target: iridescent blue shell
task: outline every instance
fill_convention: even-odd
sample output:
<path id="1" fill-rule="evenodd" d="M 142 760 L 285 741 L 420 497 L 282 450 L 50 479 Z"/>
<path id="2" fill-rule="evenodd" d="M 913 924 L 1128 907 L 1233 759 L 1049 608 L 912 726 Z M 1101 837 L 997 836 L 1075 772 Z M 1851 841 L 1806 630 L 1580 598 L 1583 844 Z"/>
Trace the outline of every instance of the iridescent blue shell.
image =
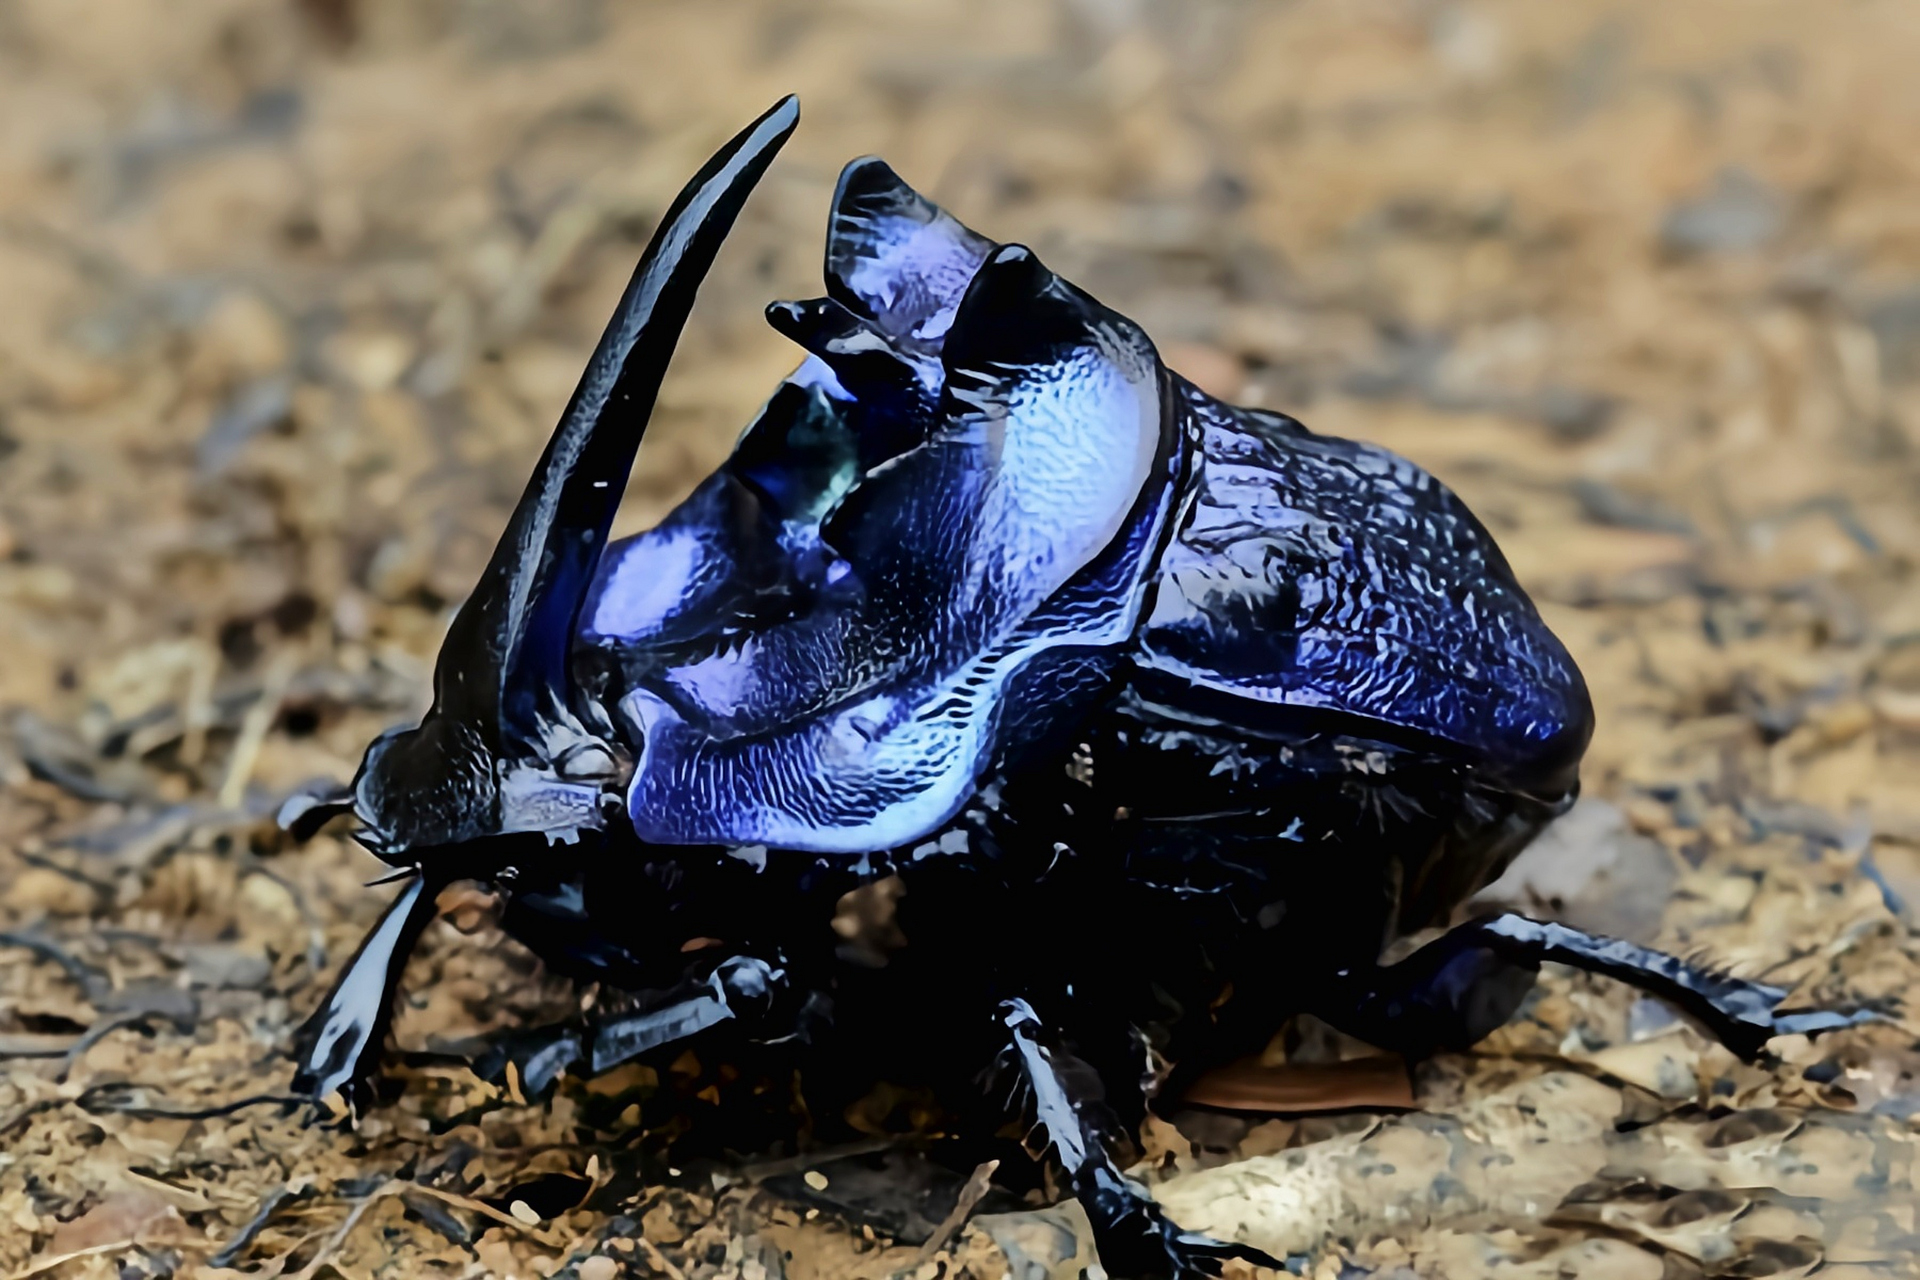
<path id="1" fill-rule="evenodd" d="M 1140 328 L 1050 272 L 1027 250 L 980 238 L 869 158 L 844 172 L 829 226 L 825 298 L 770 308 L 769 319 L 810 353 L 747 430 L 732 458 L 654 530 L 608 547 L 579 616 L 576 679 L 602 702 L 634 760 L 627 810 L 639 837 L 660 844 L 759 844 L 833 854 L 898 848 L 941 828 L 1010 751 L 1124 687 L 1167 714 L 1266 738 L 1331 731 L 1457 757 L 1500 788 L 1565 794 L 1590 731 L 1591 708 L 1579 672 L 1518 585 L 1486 528 L 1433 476 L 1382 448 L 1313 434 L 1289 417 L 1219 404 L 1167 369 Z"/>

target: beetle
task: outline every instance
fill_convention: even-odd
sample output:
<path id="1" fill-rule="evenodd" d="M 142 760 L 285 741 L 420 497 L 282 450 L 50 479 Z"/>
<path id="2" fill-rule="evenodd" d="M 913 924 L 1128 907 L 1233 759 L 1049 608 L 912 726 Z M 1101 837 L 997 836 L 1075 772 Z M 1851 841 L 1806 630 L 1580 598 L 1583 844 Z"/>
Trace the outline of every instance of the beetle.
<path id="1" fill-rule="evenodd" d="M 564 1025 L 515 1036 L 498 1053 L 531 1089 L 726 1029 L 753 1042 L 863 1037 L 863 1052 L 916 1043 L 933 1059 L 1017 1079 L 1012 1105 L 1086 1210 L 1109 1275 L 1215 1275 L 1226 1257 L 1270 1258 L 1181 1230 L 1122 1168 L 1152 1098 L 1176 1096 L 1199 1065 L 1259 1046 L 1284 1017 L 1305 1011 L 1376 1045 L 1416 1056 L 1470 1045 L 1510 1017 L 1548 959 L 1622 980 L 1669 1000 L 1744 1057 L 1777 1034 L 1845 1026 L 1853 1014 L 1779 1009 L 1786 993 L 1631 944 L 1509 914 L 1468 921 L 1391 964 L 1383 949 L 1452 915 L 1574 799 L 1593 712 L 1581 675 L 1474 514 L 1432 475 L 1382 448 L 1315 434 L 1287 415 L 1221 404 L 1166 367 L 1142 329 L 1047 269 L 1031 250 L 978 236 L 871 158 L 847 166 L 832 200 L 822 299 L 770 306 L 768 320 L 807 352 L 718 469 L 653 530 L 611 545 L 607 537 L 677 335 L 727 230 L 799 118 L 788 97 L 735 137 L 691 181 L 663 218 L 485 569 L 444 638 L 425 719 L 373 741 L 350 788 L 290 800 L 281 820 L 299 835 L 350 812 L 358 839 L 406 882 L 298 1037 L 298 1089 L 364 1106 L 407 954 L 448 883 L 480 880 L 500 894 L 502 926 L 557 969 L 628 995 Z M 897 875 L 904 945 L 877 968 L 850 963 L 826 924 L 844 894 Z"/>

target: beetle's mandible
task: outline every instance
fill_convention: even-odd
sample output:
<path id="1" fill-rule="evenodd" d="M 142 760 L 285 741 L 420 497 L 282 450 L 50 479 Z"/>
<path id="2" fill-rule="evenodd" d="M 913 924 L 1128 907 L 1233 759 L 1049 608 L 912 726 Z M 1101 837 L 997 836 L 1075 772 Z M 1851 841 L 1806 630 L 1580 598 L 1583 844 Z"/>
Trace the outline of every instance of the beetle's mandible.
<path id="1" fill-rule="evenodd" d="M 1121 1170 L 1152 1097 L 1176 1095 L 1195 1067 L 1256 1047 L 1297 1011 L 1409 1056 L 1469 1045 L 1509 1018 L 1547 959 L 1608 975 L 1666 998 L 1749 1057 L 1772 1035 L 1844 1025 L 1852 1014 L 1778 1011 L 1784 993 L 1633 945 L 1507 914 L 1462 925 L 1391 965 L 1382 948 L 1449 916 L 1573 800 L 1593 713 L 1583 680 L 1474 514 L 1428 473 L 1379 447 L 1314 434 L 1288 416 L 1218 403 L 1167 368 L 1142 329 L 1051 272 L 1028 249 L 979 237 L 868 158 L 843 171 L 828 222 L 825 298 L 770 307 L 768 320 L 807 352 L 714 474 L 654 530 L 609 546 L 608 533 L 679 329 L 729 226 L 799 118 L 789 97 L 738 135 L 696 175 L 664 217 L 482 576 L 445 637 L 424 722 L 373 742 L 350 789 L 292 800 L 282 818 L 298 832 L 350 812 L 359 841 L 411 877 L 300 1035 L 299 1088 L 364 1106 L 408 950 L 451 881 L 480 880 L 501 894 L 503 925 L 556 968 L 629 996 L 501 1049 L 529 1088 L 723 1032 L 744 1042 L 813 1044 L 853 1036 L 874 1059 L 937 1058 L 955 1079 L 1018 1080 L 977 1097 L 983 1143 L 1016 1107 L 1089 1215 L 1110 1276 L 1214 1275 L 1225 1257 L 1262 1255 L 1183 1231 Z M 829 924 L 842 894 L 898 875 L 900 946 L 879 967 L 847 958 Z"/>

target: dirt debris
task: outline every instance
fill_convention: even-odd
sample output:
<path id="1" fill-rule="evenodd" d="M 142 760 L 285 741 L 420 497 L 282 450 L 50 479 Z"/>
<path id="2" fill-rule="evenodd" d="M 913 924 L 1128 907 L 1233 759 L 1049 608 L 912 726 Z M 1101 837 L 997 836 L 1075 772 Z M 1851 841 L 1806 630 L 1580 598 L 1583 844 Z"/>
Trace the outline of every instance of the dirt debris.
<path id="1" fill-rule="evenodd" d="M 1600 712 L 1583 810 L 1502 893 L 1793 986 L 1800 1001 L 1888 1001 L 1888 1020 L 1741 1066 L 1650 1000 L 1565 971 L 1477 1053 L 1420 1067 L 1410 1111 L 1272 1119 L 1194 1112 L 1155 1128 L 1143 1173 L 1192 1225 L 1249 1232 L 1313 1277 L 1920 1275 L 1913 1174 L 1920 1054 L 1898 999 L 1915 989 L 1920 868 L 1920 221 L 1918 28 L 1905 8 L 1631 0 L 1301 0 L 1297 4 L 946 0 L 903 6 L 698 0 L 623 7 L 591 0 L 0 2 L 0 965 L 0 969 L 0 1277 L 161 1276 L 997 1277 L 1074 1275 L 1089 1259 L 1073 1212 L 993 1204 L 931 1258 L 852 1214 L 652 1158 L 662 1079 L 637 1070 L 518 1103 L 444 1058 L 414 1055 L 399 1100 L 344 1134 L 285 1109 L 288 1036 L 378 909 L 372 858 L 329 836 L 294 853 L 270 826 L 276 800 L 311 778 L 345 778 L 371 735 L 420 711 L 437 636 L 474 577 L 653 221 L 709 148 L 782 91 L 802 94 L 806 121 L 716 269 L 669 381 L 620 526 L 643 527 L 714 463 L 795 354 L 758 321 L 765 300 L 815 293 L 823 212 L 839 164 L 873 152 L 984 232 L 1021 242 L 1148 329 L 1201 382 L 1405 452 L 1448 479 L 1484 517 L 1588 674 Z M 414 1050 L 558 1015 L 576 998 L 465 904 L 427 931 L 397 1033 Z M 1308 1026 L 1282 1035 L 1267 1067 L 1321 1072 L 1357 1053 Z"/>

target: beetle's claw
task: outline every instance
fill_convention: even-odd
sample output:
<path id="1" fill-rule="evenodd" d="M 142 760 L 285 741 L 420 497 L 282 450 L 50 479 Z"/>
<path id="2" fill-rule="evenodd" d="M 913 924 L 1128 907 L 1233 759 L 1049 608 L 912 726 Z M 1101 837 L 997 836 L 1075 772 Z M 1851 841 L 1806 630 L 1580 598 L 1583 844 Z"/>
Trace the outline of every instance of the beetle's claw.
<path id="1" fill-rule="evenodd" d="M 294 1039 L 297 1066 L 289 1091 L 305 1103 L 314 1122 L 345 1129 L 354 1129 L 376 1100 L 379 1077 L 375 1055 L 363 1055 L 350 1063 L 324 1062 L 317 1046 L 322 1029 L 317 1016 L 301 1028 Z"/>
<path id="2" fill-rule="evenodd" d="M 1226 1261 L 1235 1260 L 1280 1271 L 1284 1264 L 1262 1251 L 1244 1244 L 1225 1242 L 1183 1229 L 1166 1217 L 1154 1202 L 1143 1198 L 1134 1211 L 1105 1227 L 1099 1234 L 1098 1246 L 1102 1266 L 1113 1280 L 1191 1280 L 1222 1275 Z"/>
<path id="3" fill-rule="evenodd" d="M 321 1018 L 316 1015 L 295 1034 L 294 1053 L 297 1065 L 290 1087 L 291 1094 L 307 1103 L 316 1122 L 352 1129 L 377 1100 L 379 1041 L 373 1041 L 370 1048 L 341 1059 L 330 1055 L 323 1049 Z"/>
<path id="4" fill-rule="evenodd" d="M 307 1096 L 296 1079 L 295 1094 L 305 1097 L 305 1106 L 311 1123 L 326 1127 L 347 1130 L 357 1129 L 360 1118 L 371 1105 L 373 1097 L 371 1086 L 363 1084 L 360 1088 L 348 1091 L 334 1091 L 320 1097 Z"/>
<path id="5" fill-rule="evenodd" d="M 1796 1035 L 1814 1036 L 1887 1018 L 1889 1014 L 1879 1009 L 1863 1006 L 1857 1007 L 1776 1010 L 1757 1016 L 1729 1013 L 1723 1010 L 1689 1011 L 1713 1038 L 1744 1061 L 1758 1061 L 1766 1052 L 1770 1041 L 1777 1037 Z"/>
<path id="6" fill-rule="evenodd" d="M 1803 1009 L 1787 1011 L 1777 1009 L 1772 1016 L 1771 1034 L 1777 1036 L 1798 1034 L 1812 1036 L 1826 1032 L 1878 1021 L 1891 1021 L 1896 1017 L 1900 1006 L 1898 1000 L 1869 1000 L 1850 1007 Z"/>
<path id="7" fill-rule="evenodd" d="M 1784 988 L 1720 974 L 1711 989 L 1698 994 L 1695 1001 L 1677 1002 L 1716 1040 L 1746 1062 L 1761 1058 L 1773 1038 L 1794 1035 L 1814 1036 L 1893 1017 L 1895 1008 L 1891 1001 L 1870 1001 L 1833 1007 L 1786 1009 L 1779 1008 L 1791 992 Z"/>
<path id="8" fill-rule="evenodd" d="M 586 1036 L 578 1025 L 563 1025 L 502 1034 L 490 1040 L 483 1052 L 472 1060 L 470 1069 L 483 1080 L 526 1098 L 533 1098 L 545 1094 L 565 1072 L 583 1062 L 586 1057 Z"/>

